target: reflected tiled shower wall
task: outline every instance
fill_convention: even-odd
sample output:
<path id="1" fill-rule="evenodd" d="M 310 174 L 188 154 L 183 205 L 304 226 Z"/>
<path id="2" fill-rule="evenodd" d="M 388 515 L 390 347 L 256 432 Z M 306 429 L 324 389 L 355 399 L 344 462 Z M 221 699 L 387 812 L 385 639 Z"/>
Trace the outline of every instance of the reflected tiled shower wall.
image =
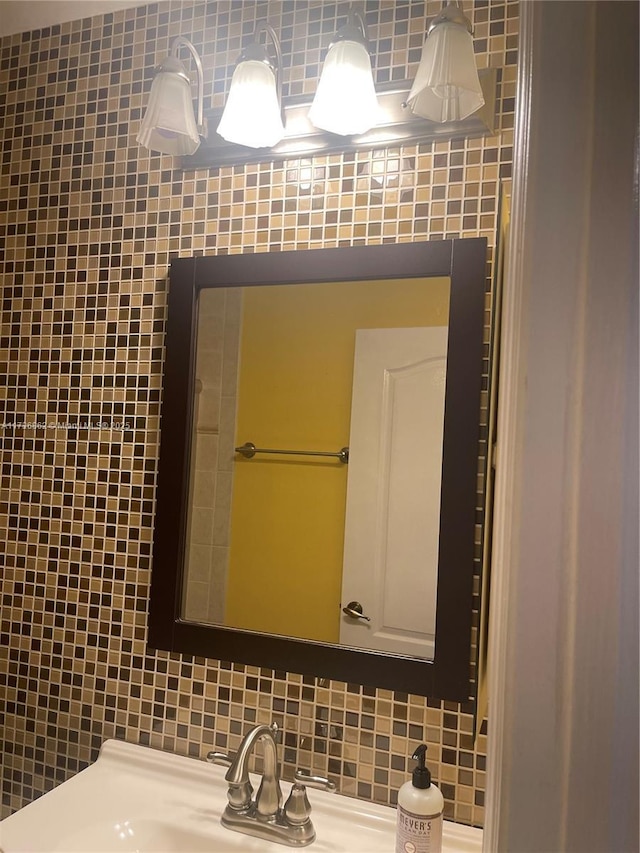
<path id="1" fill-rule="evenodd" d="M 482 826 L 486 737 L 473 738 L 471 706 L 318 679 L 147 650 L 145 642 L 160 421 L 167 270 L 171 257 L 203 253 L 261 252 L 485 235 L 493 257 L 499 184 L 510 182 L 516 76 L 518 5 L 512 0 L 468 0 L 464 8 L 473 20 L 478 65 L 498 68 L 498 130 L 494 137 L 182 174 L 169 159 L 139 149 L 134 139 L 154 69 L 178 33 L 189 36 L 204 59 L 207 106 L 221 106 L 238 51 L 259 19 L 268 18 L 283 39 L 285 95 L 314 92 L 323 52 L 347 5 L 325 2 L 182 2 L 171 0 L 0 40 L 0 270 L 3 278 L 0 326 L 0 566 L 2 573 L 0 672 L 3 815 L 19 807 L 89 764 L 105 738 L 118 737 L 200 757 L 210 748 L 234 749 L 248 725 L 276 718 L 284 730 L 283 758 L 288 776 L 296 764 L 335 777 L 344 793 L 391 804 L 411 765 L 407 758 L 422 739 L 429 744 L 429 762 L 445 796 L 447 817 Z M 414 76 L 428 20 L 441 8 L 438 0 L 366 0 L 366 15 L 378 82 Z"/>
<path id="2" fill-rule="evenodd" d="M 196 359 L 196 398 L 194 416 L 193 449 L 191 464 L 191 492 L 188 525 L 188 548 L 185 563 L 185 586 L 183 596 L 183 615 L 187 620 L 214 623 L 225 623 L 224 607 L 227 596 L 227 576 L 229 564 L 236 414 L 242 306 L 242 289 L 205 289 L 199 295 Z"/>

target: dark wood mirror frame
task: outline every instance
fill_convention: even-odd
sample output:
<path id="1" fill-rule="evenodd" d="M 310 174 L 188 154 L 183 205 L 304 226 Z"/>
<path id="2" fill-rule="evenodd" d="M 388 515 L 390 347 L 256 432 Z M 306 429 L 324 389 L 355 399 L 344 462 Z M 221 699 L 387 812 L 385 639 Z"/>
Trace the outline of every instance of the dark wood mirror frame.
<path id="1" fill-rule="evenodd" d="M 487 246 L 485 238 L 464 239 L 303 251 L 210 256 L 172 260 L 170 274 L 162 420 L 148 633 L 148 645 L 153 648 L 384 688 L 462 702 L 470 698 L 472 610 L 477 483 L 483 355 L 484 299 L 486 275 Z M 186 533 L 198 300 L 199 291 L 204 288 L 235 287 L 428 277 L 450 277 L 450 300 L 437 597 L 435 657 L 432 661 L 184 621 L 181 617 L 182 567 Z"/>

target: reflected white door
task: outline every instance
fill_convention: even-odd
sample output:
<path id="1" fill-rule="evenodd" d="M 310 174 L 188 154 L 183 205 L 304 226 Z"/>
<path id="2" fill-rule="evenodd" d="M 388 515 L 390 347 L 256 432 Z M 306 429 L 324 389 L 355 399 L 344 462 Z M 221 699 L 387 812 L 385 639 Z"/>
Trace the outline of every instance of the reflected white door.
<path id="1" fill-rule="evenodd" d="M 447 335 L 447 327 L 358 330 L 356 334 L 342 594 L 341 608 L 352 602 L 359 602 L 368 621 L 341 614 L 340 644 L 432 659 L 434 652 Z"/>

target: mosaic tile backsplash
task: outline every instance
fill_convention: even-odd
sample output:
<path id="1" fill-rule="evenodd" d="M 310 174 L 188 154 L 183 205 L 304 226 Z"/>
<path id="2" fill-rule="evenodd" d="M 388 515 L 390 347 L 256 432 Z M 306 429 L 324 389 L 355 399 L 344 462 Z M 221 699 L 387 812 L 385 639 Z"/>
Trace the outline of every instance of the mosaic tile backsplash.
<path id="1" fill-rule="evenodd" d="M 239 50 L 258 20 L 267 18 L 283 38 L 285 95 L 314 92 L 324 51 L 347 6 L 326 2 L 179 2 L 172 0 L 3 38 L 0 42 L 0 264 L 2 292 L 0 323 L 0 556 L 2 605 L 0 675 L 3 817 L 93 762 L 104 739 L 115 737 L 199 757 L 212 747 L 234 750 L 250 724 L 275 720 L 282 726 L 285 777 L 298 765 L 335 778 L 344 794 L 392 804 L 411 767 L 411 751 L 423 740 L 429 744 L 428 761 L 445 797 L 447 818 L 482 826 L 486 745 L 484 729 L 474 742 L 472 707 L 366 687 L 147 650 L 146 634 L 160 421 L 167 270 L 171 258 L 201 253 L 260 252 L 485 235 L 494 254 L 499 185 L 510 181 L 517 52 L 518 4 L 510 0 L 468 0 L 478 65 L 498 70 L 498 129 L 494 137 L 182 174 L 169 158 L 141 150 L 134 141 L 155 68 L 180 32 L 192 40 L 204 60 L 206 107 L 221 107 Z M 378 82 L 414 77 L 428 20 L 440 10 L 437 0 L 367 0 L 365 8 Z"/>

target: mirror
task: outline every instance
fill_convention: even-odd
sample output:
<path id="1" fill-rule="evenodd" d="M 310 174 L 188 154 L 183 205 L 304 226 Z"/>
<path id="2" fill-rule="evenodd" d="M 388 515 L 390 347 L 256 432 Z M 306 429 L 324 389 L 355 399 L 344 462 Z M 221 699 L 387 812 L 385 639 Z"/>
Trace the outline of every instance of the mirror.
<path id="1" fill-rule="evenodd" d="M 149 629 L 150 646 L 460 700 L 469 698 L 480 398 L 482 375 L 486 240 L 468 240 L 175 260 L 171 266 L 161 447 Z"/>
<path id="2" fill-rule="evenodd" d="M 198 295 L 194 401 L 188 521 L 185 550 L 182 615 L 185 620 L 433 659 L 434 650 L 444 404 L 450 279 L 446 277 L 202 289 Z M 347 606 L 352 600 L 360 604 L 360 613 Z"/>

